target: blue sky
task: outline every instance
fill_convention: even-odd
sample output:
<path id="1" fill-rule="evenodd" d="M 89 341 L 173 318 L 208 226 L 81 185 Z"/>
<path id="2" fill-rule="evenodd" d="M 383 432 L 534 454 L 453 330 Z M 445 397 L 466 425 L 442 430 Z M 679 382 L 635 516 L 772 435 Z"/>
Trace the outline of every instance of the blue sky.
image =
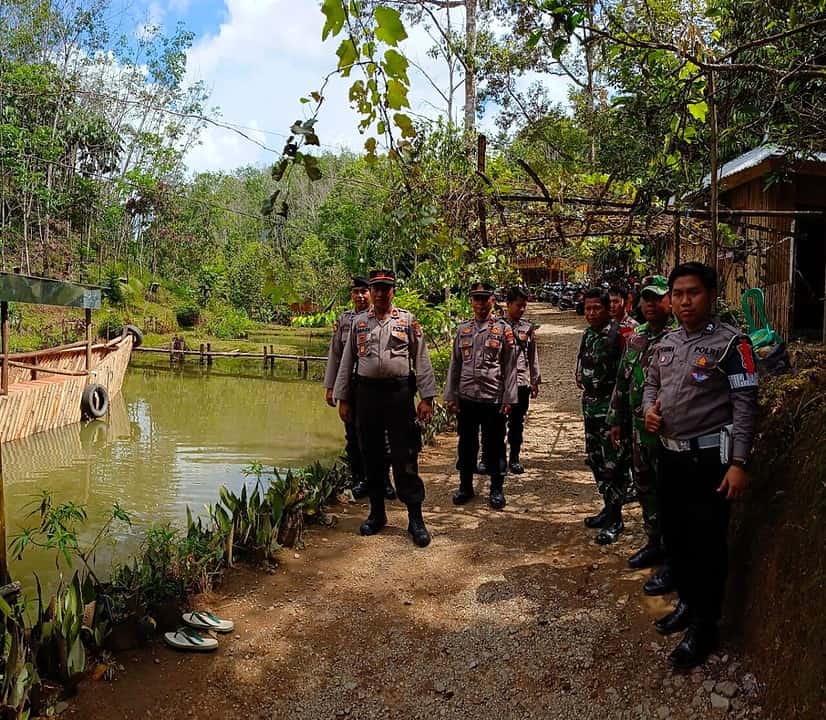
<path id="1" fill-rule="evenodd" d="M 129 16 L 134 16 L 134 33 L 140 33 L 146 20 L 170 30 L 179 20 L 196 35 L 188 57 L 188 79 L 204 81 L 212 94 L 207 105 L 219 107 L 223 121 L 251 128 L 245 131 L 264 144 L 278 150 L 283 144 L 283 133 L 306 111 L 298 99 L 319 87 L 322 78 L 335 67 L 337 39 L 321 43 L 323 19 L 317 0 L 122 0 Z M 191 170 L 229 170 L 242 164 L 270 164 L 276 156 L 228 130 L 209 128 L 204 132 L 201 145 L 189 154 L 187 161 Z M 364 140 L 356 129 L 357 117 L 347 103 L 347 79 L 334 79 L 328 87 L 317 127 L 322 142 L 329 146 L 362 149 Z M 404 43 L 404 51 L 442 85 L 446 75 L 441 66 L 425 54 L 432 43 L 421 28 L 408 28 L 411 37 Z M 431 117 L 437 115 L 441 99 L 423 77 L 411 71 L 411 111 Z M 567 87 L 560 80 L 551 90 L 554 98 L 564 101 Z M 491 112 L 481 125 L 493 123 Z"/>

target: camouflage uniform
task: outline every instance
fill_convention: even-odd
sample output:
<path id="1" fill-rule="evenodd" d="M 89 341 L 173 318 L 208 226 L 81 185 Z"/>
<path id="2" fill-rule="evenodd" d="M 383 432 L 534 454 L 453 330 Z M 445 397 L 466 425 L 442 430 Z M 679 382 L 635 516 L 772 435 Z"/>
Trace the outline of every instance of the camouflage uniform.
<path id="1" fill-rule="evenodd" d="M 615 386 L 606 420 L 607 426 L 631 427 L 633 436 L 632 455 L 635 485 L 642 510 L 645 532 L 652 539 L 660 536 L 656 497 L 656 458 L 657 438 L 645 430 L 642 403 L 646 371 L 657 344 L 662 337 L 677 326 L 673 318 L 659 333 L 652 330 L 647 323 L 637 326 L 627 341 L 625 351 L 620 362 Z"/>
<path id="2" fill-rule="evenodd" d="M 627 476 L 621 472 L 619 451 L 612 444 L 606 420 L 622 351 L 622 341 L 617 323 L 611 321 L 600 332 L 590 327 L 585 330 L 577 358 L 576 379 L 583 389 L 582 405 L 584 421 L 587 461 L 594 475 L 598 489 L 607 504 L 621 505 L 624 499 L 627 485 Z"/>

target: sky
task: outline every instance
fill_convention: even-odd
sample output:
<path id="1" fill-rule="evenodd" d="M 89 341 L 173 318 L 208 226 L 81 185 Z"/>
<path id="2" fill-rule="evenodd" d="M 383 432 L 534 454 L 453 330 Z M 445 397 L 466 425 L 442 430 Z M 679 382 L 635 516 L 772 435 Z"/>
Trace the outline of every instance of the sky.
<path id="1" fill-rule="evenodd" d="M 196 35 L 187 57 L 187 80 L 204 82 L 211 94 L 207 106 L 219 108 L 221 121 L 245 128 L 243 132 L 277 152 L 269 152 L 230 130 L 210 126 L 203 132 L 200 143 L 186 158 L 190 171 L 229 170 L 246 164 L 271 164 L 279 155 L 290 126 L 308 112 L 298 99 L 320 88 L 322 79 L 336 67 L 335 50 L 341 38 L 320 41 L 324 17 L 316 0 L 131 0 L 130 13 L 135 16 L 134 34 L 144 34 L 148 25 L 158 25 L 169 31 L 179 22 Z M 334 77 L 328 85 L 316 130 L 325 149 L 349 148 L 359 152 L 366 138 L 357 131 L 358 116 L 348 105 L 347 90 L 352 79 Z M 442 66 L 425 54 L 432 42 L 421 27 L 407 29 L 411 36 L 403 43 L 403 52 L 443 86 L 447 75 Z M 435 118 L 442 100 L 422 75 L 411 68 L 410 112 Z M 568 87 L 559 78 L 548 88 L 553 99 L 565 102 Z M 489 108 L 479 126 L 492 128 L 494 112 Z"/>

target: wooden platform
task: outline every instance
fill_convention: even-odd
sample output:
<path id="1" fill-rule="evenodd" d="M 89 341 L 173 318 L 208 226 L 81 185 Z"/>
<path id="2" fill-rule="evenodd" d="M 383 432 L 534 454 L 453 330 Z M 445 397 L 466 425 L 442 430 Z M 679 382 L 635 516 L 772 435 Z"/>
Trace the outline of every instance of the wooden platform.
<path id="1" fill-rule="evenodd" d="M 14 367 L 9 367 L 9 388 L 7 396 L 0 396 L 0 440 L 5 442 L 81 421 L 81 397 L 84 389 L 88 383 L 100 384 L 106 388 L 111 399 L 120 392 L 130 357 L 133 343 L 131 335 L 126 335 L 113 344 L 99 344 L 92 347 L 93 368 L 89 378 L 85 375 L 49 375 L 43 372 Z M 85 367 L 85 346 L 46 353 L 39 353 L 36 359 L 38 366 L 72 372 L 82 372 Z M 31 354 L 11 356 L 12 361 L 18 358 L 31 358 Z"/>

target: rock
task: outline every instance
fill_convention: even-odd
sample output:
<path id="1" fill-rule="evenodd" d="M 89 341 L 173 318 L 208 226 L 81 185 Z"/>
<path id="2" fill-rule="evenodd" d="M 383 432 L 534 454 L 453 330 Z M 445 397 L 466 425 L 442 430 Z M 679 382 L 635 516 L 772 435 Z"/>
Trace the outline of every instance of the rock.
<path id="1" fill-rule="evenodd" d="M 678 688 L 683 686 L 685 682 L 685 678 L 681 675 L 675 675 L 672 679 L 672 685 Z"/>
<path id="2" fill-rule="evenodd" d="M 54 707 L 54 714 L 60 714 L 66 711 L 69 707 L 69 703 L 64 701 L 59 701 L 61 702 L 56 703 Z"/>
<path id="3" fill-rule="evenodd" d="M 669 706 L 663 705 L 658 707 L 656 712 L 657 716 L 661 720 L 667 720 L 671 715 Z"/>
<path id="4" fill-rule="evenodd" d="M 711 701 L 712 708 L 726 711 L 730 708 L 730 703 L 729 699 L 723 696 L 716 693 L 712 693 L 710 697 Z"/>
<path id="5" fill-rule="evenodd" d="M 343 684 L 344 688 L 349 691 L 355 690 L 357 686 L 357 683 L 352 681 L 348 681 Z"/>
<path id="6" fill-rule="evenodd" d="M 715 684 L 715 680 L 707 680 L 702 683 L 702 685 L 703 689 L 708 692 L 712 692 L 714 688 Z"/>
<path id="7" fill-rule="evenodd" d="M 470 662 L 469 666 L 468 666 L 470 670 L 476 669 L 477 668 L 479 663 L 478 662 L 477 660 L 474 660 Z"/>
<path id="8" fill-rule="evenodd" d="M 741 685 L 743 690 L 745 694 L 752 695 L 756 693 L 758 689 L 758 685 L 756 677 L 751 673 L 746 673 L 741 680 Z"/>
<path id="9" fill-rule="evenodd" d="M 734 677 L 737 673 L 740 667 L 740 662 L 732 662 L 728 668 L 727 673 L 729 677 Z"/>
<path id="10" fill-rule="evenodd" d="M 737 683 L 730 681 L 717 682 L 714 688 L 715 692 L 727 698 L 733 698 L 738 693 L 739 689 Z"/>

